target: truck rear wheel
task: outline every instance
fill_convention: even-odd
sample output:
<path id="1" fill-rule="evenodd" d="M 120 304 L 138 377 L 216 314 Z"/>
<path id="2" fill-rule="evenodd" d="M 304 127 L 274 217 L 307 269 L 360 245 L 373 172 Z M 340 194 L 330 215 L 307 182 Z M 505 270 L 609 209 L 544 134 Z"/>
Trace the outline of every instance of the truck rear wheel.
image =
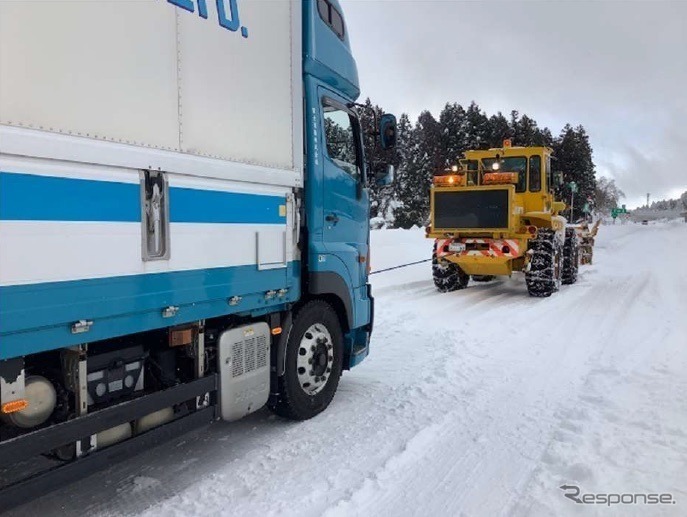
<path id="1" fill-rule="evenodd" d="M 451 292 L 457 290 L 466 288 L 468 284 L 470 276 L 465 273 L 458 265 L 450 262 L 440 262 L 437 256 L 436 247 L 435 243 L 432 258 L 432 268 L 433 280 L 436 287 L 440 292 Z"/>
<path id="2" fill-rule="evenodd" d="M 526 273 L 526 281 L 529 294 L 535 297 L 548 297 L 560 288 L 562 263 L 561 257 L 562 251 L 560 242 L 556 237 L 555 231 L 551 229 L 539 229 L 536 239 L 531 239 L 529 249 L 531 255 L 529 269 Z"/>
<path id="3" fill-rule="evenodd" d="M 579 243 L 577 234 L 574 228 L 566 228 L 565 241 L 563 251 L 562 283 L 567 285 L 574 284 L 577 280 L 579 265 Z"/>
<path id="4" fill-rule="evenodd" d="M 343 347 L 343 335 L 337 314 L 329 304 L 321 300 L 314 300 L 301 307 L 295 315 L 286 344 L 285 373 L 278 381 L 279 395 L 268 405 L 272 411 L 280 416 L 294 420 L 306 420 L 315 416 L 328 407 L 337 389 L 342 369 Z"/>

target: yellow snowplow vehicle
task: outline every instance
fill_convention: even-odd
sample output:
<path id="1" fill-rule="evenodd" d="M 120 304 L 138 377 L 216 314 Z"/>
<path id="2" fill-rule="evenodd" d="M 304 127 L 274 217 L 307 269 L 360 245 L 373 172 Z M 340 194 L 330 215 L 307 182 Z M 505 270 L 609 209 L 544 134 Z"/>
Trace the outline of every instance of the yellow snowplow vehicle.
<path id="1" fill-rule="evenodd" d="M 436 286 L 442 293 L 466 288 L 471 277 L 476 281 L 487 281 L 498 275 L 508 276 L 517 271 L 524 272 L 529 294 L 536 297 L 547 297 L 560 288 L 560 284 L 576 283 L 579 263 L 578 236 L 573 228 L 566 228 L 566 220 L 558 214 L 565 209 L 565 204 L 554 199 L 553 191 L 554 177 L 551 168 L 552 149 L 545 147 L 513 147 L 505 140 L 502 148 L 467 151 L 458 163 L 442 174 L 435 176 L 431 190 L 431 219 L 427 231 L 427 237 L 435 239 L 433 254 L 433 278 Z"/>

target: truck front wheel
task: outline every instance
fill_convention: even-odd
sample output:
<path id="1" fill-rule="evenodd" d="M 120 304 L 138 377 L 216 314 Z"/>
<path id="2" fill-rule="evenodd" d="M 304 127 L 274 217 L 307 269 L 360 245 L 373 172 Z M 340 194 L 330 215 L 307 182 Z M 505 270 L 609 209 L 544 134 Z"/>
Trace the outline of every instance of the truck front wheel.
<path id="1" fill-rule="evenodd" d="M 295 420 L 306 420 L 315 416 L 328 407 L 337 389 L 342 369 L 343 347 L 343 335 L 337 314 L 329 304 L 321 300 L 315 300 L 309 302 L 299 309 L 294 318 L 287 341 L 284 375 L 278 379 L 279 395 L 268 405 L 272 411 L 283 417 Z"/>
<path id="2" fill-rule="evenodd" d="M 451 292 L 457 290 L 466 288 L 471 277 L 463 271 L 458 265 L 450 262 L 440 262 L 438 258 L 435 243 L 432 258 L 432 268 L 433 280 L 436 287 L 440 292 Z"/>

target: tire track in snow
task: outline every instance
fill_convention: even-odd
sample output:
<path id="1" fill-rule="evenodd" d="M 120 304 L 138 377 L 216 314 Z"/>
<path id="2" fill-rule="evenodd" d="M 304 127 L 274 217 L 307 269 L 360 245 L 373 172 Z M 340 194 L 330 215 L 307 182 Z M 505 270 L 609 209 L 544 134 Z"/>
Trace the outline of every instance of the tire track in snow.
<path id="1" fill-rule="evenodd" d="M 489 452 L 471 444 L 475 441 L 452 425 L 459 413 L 455 411 L 422 429 L 410 440 L 399 454 L 389 459 L 382 468 L 366 479 L 354 494 L 331 509 L 328 515 L 369 515 L 381 511 L 402 512 L 414 507 L 420 509 L 418 513 L 450 514 L 461 508 L 467 512 L 498 513 L 508 507 L 524 488 L 550 440 L 553 432 L 557 407 L 566 400 L 566 391 L 583 383 L 595 358 L 601 355 L 596 342 L 582 353 L 578 349 L 576 362 L 559 363 L 557 354 L 550 354 L 542 366 L 552 368 L 548 373 L 555 372 L 555 382 L 544 390 L 535 382 L 518 391 L 518 386 L 498 387 L 504 393 L 498 401 L 481 402 L 483 411 L 488 407 L 501 408 L 500 419 L 521 425 L 521 431 L 514 434 L 503 433 L 499 423 L 487 409 L 484 418 L 473 420 L 470 427 L 487 430 L 480 439 L 491 446 Z M 552 344 L 560 340 L 561 332 L 574 323 L 579 329 L 568 336 L 573 343 L 586 337 L 586 331 L 579 327 L 594 319 L 600 300 L 612 300 L 625 297 L 636 300 L 650 282 L 649 274 L 642 274 L 640 282 L 611 282 L 607 285 L 592 285 L 573 300 L 556 298 L 547 301 L 566 308 L 572 303 L 583 306 L 574 315 L 559 319 L 546 333 L 546 325 L 529 329 L 531 334 L 544 334 Z M 626 307 L 607 305 L 608 313 L 596 318 L 608 333 L 622 326 L 629 316 Z M 508 497 L 488 506 L 495 499 L 491 494 L 480 491 L 471 494 L 471 485 L 486 486 L 493 490 L 500 487 Z M 525 412 L 512 411 L 506 404 L 510 396 L 520 402 L 531 400 Z M 458 453 L 447 457 L 444 451 L 456 452 L 456 444 L 469 444 Z M 419 443 L 424 446 L 425 455 L 418 454 Z M 523 379 L 515 377 L 514 382 L 521 385 Z M 551 409 L 542 415 L 541 407 Z M 586 352 L 597 352 L 590 358 Z M 515 446 L 521 446 L 520 451 L 515 452 Z M 466 314 L 478 309 L 471 307 Z M 569 368 L 570 363 L 578 369 Z"/>

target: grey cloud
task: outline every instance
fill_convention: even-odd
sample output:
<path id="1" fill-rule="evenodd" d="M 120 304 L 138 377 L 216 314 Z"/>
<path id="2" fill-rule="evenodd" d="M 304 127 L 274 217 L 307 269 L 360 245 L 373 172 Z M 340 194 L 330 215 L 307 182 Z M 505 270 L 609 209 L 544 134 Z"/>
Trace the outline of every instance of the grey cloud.
<path id="1" fill-rule="evenodd" d="M 656 199 L 687 188 L 687 167 L 669 167 L 683 156 L 687 107 L 687 2 L 595 2 L 472 2 L 417 0 L 343 0 L 353 47 L 358 62 L 363 93 L 393 112 L 407 111 L 414 117 L 426 107 L 436 114 L 447 100 L 466 104 L 474 99 L 488 112 L 519 110 L 556 132 L 567 122 L 584 125 L 589 132 L 600 174 L 612 176 L 634 204 L 650 189 Z"/>

